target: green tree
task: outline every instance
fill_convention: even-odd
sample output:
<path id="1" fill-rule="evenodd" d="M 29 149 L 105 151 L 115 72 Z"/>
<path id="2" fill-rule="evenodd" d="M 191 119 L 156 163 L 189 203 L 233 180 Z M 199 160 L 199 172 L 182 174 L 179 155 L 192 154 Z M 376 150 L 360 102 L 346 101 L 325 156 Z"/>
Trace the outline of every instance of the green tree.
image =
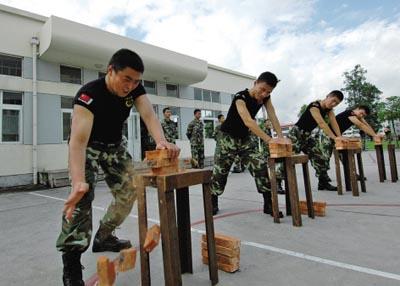
<path id="1" fill-rule="evenodd" d="M 299 112 L 297 116 L 300 118 L 301 116 L 305 111 L 307 107 L 307 105 L 305 104 L 303 104 L 302 107 L 301 107 Z"/>
<path id="2" fill-rule="evenodd" d="M 379 128 L 378 111 L 378 105 L 380 101 L 380 96 L 382 93 L 376 86 L 366 81 L 365 75 L 368 71 L 360 66 L 362 65 L 356 65 L 353 70 L 349 71 L 343 73 L 345 87 L 341 89 L 346 94 L 345 98 L 345 102 L 348 104 L 348 108 L 352 109 L 359 105 L 366 105 L 370 107 L 371 113 L 366 119 L 373 129 L 376 130 Z"/>
<path id="3" fill-rule="evenodd" d="M 398 135 L 396 132 L 394 122 L 396 120 L 400 120 L 400 97 L 396 96 L 393 96 L 386 98 L 386 100 L 378 105 L 378 116 L 381 121 L 386 121 L 390 122 L 391 128 L 395 137 L 397 142 Z"/>

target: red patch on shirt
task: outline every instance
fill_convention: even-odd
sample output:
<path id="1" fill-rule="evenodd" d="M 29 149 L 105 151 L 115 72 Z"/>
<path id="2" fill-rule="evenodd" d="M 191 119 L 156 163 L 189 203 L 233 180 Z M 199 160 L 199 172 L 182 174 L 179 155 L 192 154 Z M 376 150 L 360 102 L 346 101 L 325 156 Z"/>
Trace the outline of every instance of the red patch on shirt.
<path id="1" fill-rule="evenodd" d="M 86 94 L 85 95 L 84 93 L 80 95 L 78 99 L 79 100 L 83 102 L 88 105 L 94 100 Z"/>

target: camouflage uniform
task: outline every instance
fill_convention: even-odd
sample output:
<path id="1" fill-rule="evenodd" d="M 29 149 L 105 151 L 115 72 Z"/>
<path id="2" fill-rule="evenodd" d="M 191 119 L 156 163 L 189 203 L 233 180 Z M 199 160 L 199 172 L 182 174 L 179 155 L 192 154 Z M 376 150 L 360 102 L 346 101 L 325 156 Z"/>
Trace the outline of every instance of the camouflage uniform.
<path id="1" fill-rule="evenodd" d="M 178 139 L 178 133 L 175 122 L 171 120 L 167 120 L 165 119 L 161 121 L 161 125 L 163 129 L 164 135 L 167 141 L 171 143 L 176 144 L 176 139 Z"/>
<path id="2" fill-rule="evenodd" d="M 230 169 L 237 155 L 241 158 L 242 164 L 248 169 L 250 173 L 255 179 L 257 190 L 260 193 L 270 192 L 268 171 L 265 159 L 260 153 L 256 144 L 250 137 L 243 139 L 233 137 L 227 133 L 223 132 L 222 131 L 215 152 L 215 161 L 212 176 L 211 190 L 214 195 L 221 195 L 224 191 Z"/>
<path id="3" fill-rule="evenodd" d="M 319 142 L 312 136 L 311 132 L 304 131 L 295 125 L 289 132 L 287 138 L 291 140 L 292 142 L 293 153 L 297 154 L 302 151 L 307 154 L 312 165 L 316 172 L 316 177 L 321 178 L 328 179 L 327 171 L 329 168 L 329 161 L 327 155 L 328 154 L 324 154 L 319 146 Z"/>
<path id="4" fill-rule="evenodd" d="M 204 142 L 203 133 L 204 125 L 202 121 L 194 119 L 188 125 L 186 134 L 189 140 L 190 140 L 192 160 L 192 168 L 200 168 L 200 169 L 204 168 Z"/>
<path id="5" fill-rule="evenodd" d="M 90 243 L 92 234 L 92 210 L 91 205 L 94 198 L 94 190 L 98 179 L 99 165 L 105 173 L 105 180 L 110 189 L 113 196 L 113 200 L 109 206 L 101 222 L 109 229 L 114 229 L 120 225 L 129 214 L 136 199 L 137 195 L 134 180 L 134 170 L 131 156 L 126 150 L 127 142 L 125 136 L 119 145 L 113 144 L 89 143 L 86 153 L 85 179 L 89 186 L 89 190 L 77 204 L 73 215 L 73 219 L 68 223 L 63 216 L 62 225 L 62 230 L 58 238 L 56 245 L 58 250 L 63 252 L 70 251 L 84 252 L 88 247 Z"/>

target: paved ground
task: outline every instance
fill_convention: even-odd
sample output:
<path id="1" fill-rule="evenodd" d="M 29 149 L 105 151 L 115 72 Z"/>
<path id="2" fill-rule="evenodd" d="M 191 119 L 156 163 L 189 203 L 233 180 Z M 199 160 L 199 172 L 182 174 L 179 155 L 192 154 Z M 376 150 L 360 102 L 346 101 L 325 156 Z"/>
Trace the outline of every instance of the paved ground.
<path id="1" fill-rule="evenodd" d="M 400 285 L 400 247 L 398 242 L 400 234 L 400 183 L 391 183 L 388 160 L 386 160 L 387 181 L 379 183 L 375 154 L 372 150 L 363 153 L 364 166 L 367 178 L 367 193 L 361 193 L 359 197 L 353 197 L 349 192 L 340 197 L 334 192 L 317 192 L 314 171 L 310 167 L 314 200 L 328 202 L 327 216 L 313 219 L 303 216 L 303 227 L 293 227 L 291 217 L 285 217 L 280 224 L 274 224 L 272 218 L 262 213 L 262 196 L 256 192 L 254 182 L 248 173 L 230 174 L 226 191 L 220 198 L 220 213 L 215 218 L 215 231 L 242 239 L 240 271 L 230 274 L 219 271 L 220 285 L 294 285 L 298 286 L 321 285 Z M 0 251 L 0 269 L 1 285 L 35 285 L 48 286 L 61 285 L 62 266 L 60 254 L 55 250 L 55 242 L 60 229 L 62 205 L 68 194 L 68 188 L 0 194 Z M 207 266 L 201 263 L 201 235 L 204 231 L 200 185 L 190 190 L 194 274 L 183 274 L 184 285 L 210 285 Z M 96 280 L 96 259 L 103 254 L 113 258 L 118 255 L 114 253 L 94 253 L 87 251 L 83 256 L 85 285 L 94 285 Z M 111 197 L 104 182 L 97 187 L 94 204 L 94 227 L 96 228 Z M 134 246 L 138 246 L 138 229 L 136 203 L 134 210 L 118 231 L 117 236 L 131 239 Z M 161 247 L 157 247 L 151 254 L 151 269 L 152 285 L 164 285 Z M 138 256 L 135 270 L 118 275 L 115 286 L 140 285 L 140 261 Z M 148 204 L 149 224 L 158 223 L 158 209 L 155 189 L 148 189 Z M 304 197 L 301 174 L 298 169 L 300 196 Z M 284 209 L 284 196 L 279 196 L 281 209 Z M 399 171 L 400 152 L 396 153 Z M 332 170 L 331 177 L 335 178 Z"/>

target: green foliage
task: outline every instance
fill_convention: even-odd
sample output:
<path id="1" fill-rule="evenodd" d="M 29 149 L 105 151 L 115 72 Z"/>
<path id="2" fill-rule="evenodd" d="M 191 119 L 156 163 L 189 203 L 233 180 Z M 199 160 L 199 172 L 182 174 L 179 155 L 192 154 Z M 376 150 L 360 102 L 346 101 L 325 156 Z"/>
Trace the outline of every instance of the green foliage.
<path id="1" fill-rule="evenodd" d="M 360 105 L 366 105 L 370 107 L 371 113 L 366 119 L 373 129 L 376 130 L 379 128 L 380 122 L 378 118 L 378 108 L 380 100 L 380 96 L 382 93 L 376 86 L 366 81 L 365 75 L 368 71 L 360 66 L 362 65 L 356 65 L 353 70 L 345 72 L 343 73 L 345 87 L 341 89 L 345 94 L 345 101 L 348 105 L 348 108 L 352 109 Z"/>
<path id="2" fill-rule="evenodd" d="M 301 116 L 305 111 L 307 107 L 307 105 L 305 104 L 303 104 L 297 116 L 298 116 L 299 119 Z"/>

